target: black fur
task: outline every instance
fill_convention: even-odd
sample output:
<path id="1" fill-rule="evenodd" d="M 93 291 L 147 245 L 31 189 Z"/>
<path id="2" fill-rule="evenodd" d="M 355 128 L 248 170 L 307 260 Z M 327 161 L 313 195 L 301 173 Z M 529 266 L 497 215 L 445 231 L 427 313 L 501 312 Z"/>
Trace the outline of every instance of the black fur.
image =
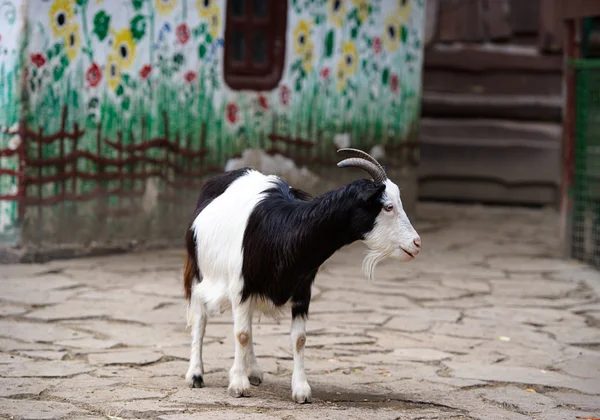
<path id="1" fill-rule="evenodd" d="M 242 273 L 244 281 L 242 301 L 254 296 L 266 298 L 279 307 L 291 299 L 293 316 L 307 316 L 311 294 L 311 287 L 319 267 L 336 251 L 344 246 L 361 239 L 371 230 L 382 207 L 381 199 L 385 186 L 366 179 L 361 179 L 311 200 L 302 191 L 291 189 L 287 183 L 280 181 L 266 192 L 267 197 L 256 206 L 249 218 L 243 240 L 243 264 Z"/>
<path id="2" fill-rule="evenodd" d="M 214 177 L 207 181 L 203 187 L 200 194 L 194 214 L 186 232 L 186 246 L 189 260 L 192 266 L 193 271 L 195 271 L 194 275 L 199 283 L 202 279 L 197 261 L 197 244 L 193 232 L 191 228 L 194 221 L 201 211 L 217 197 L 224 193 L 227 188 L 238 178 L 248 173 L 249 168 L 244 168 L 224 173 Z M 191 291 L 193 284 L 193 279 L 189 278 L 184 278 L 184 285 L 186 296 L 189 302 L 191 296 Z"/>

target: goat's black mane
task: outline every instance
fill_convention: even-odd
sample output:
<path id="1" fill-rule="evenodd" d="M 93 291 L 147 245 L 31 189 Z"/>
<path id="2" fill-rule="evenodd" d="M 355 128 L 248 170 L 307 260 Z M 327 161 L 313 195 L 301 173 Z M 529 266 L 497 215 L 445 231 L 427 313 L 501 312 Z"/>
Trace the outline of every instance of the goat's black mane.
<path id="1" fill-rule="evenodd" d="M 249 217 L 243 239 L 243 269 L 244 287 L 242 293 L 242 302 L 254 295 L 265 298 L 281 306 L 291 299 L 293 304 L 292 316 L 307 315 L 312 283 L 321 264 L 340 248 L 364 237 L 373 227 L 382 206 L 381 199 L 385 186 L 366 179 L 361 179 L 312 199 L 303 191 L 292 188 L 282 180 L 276 181 L 273 187 L 265 192 L 266 196 L 255 208 Z"/>

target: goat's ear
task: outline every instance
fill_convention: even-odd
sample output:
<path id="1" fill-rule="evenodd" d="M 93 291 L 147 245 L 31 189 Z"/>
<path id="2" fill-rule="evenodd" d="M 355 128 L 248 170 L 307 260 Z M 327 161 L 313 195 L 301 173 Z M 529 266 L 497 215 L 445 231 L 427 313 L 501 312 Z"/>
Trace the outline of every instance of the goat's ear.
<path id="1" fill-rule="evenodd" d="M 366 202 L 370 202 L 371 200 L 379 198 L 385 189 L 386 188 L 385 184 L 380 184 L 372 183 L 367 186 L 361 191 L 359 196 L 362 201 Z"/>

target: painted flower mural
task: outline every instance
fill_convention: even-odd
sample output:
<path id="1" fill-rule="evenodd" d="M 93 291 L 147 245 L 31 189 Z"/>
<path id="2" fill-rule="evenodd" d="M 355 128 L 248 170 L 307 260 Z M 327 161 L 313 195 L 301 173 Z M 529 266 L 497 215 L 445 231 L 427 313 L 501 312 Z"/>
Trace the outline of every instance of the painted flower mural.
<path id="1" fill-rule="evenodd" d="M 74 18 L 74 11 L 73 2 L 69 0 L 54 0 L 49 10 L 48 16 L 49 16 L 50 27 L 54 36 L 56 37 L 65 35 Z"/>
<path id="2" fill-rule="evenodd" d="M 272 90 L 241 92 L 231 90 L 223 78 L 223 64 L 226 5 L 225 0 L 124 0 L 117 2 L 90 0 L 36 0 L 33 9 L 24 70 L 31 107 L 30 123 L 37 127 L 44 125 L 49 132 L 59 130 L 60 118 L 47 118 L 65 105 L 69 111 L 68 123 L 77 122 L 86 132 L 76 147 L 92 154 L 101 150 L 108 158 L 117 158 L 118 152 L 105 144 L 99 149 L 96 143 L 99 129 L 107 139 L 121 138 L 124 144 L 140 144 L 145 140 L 165 136 L 166 119 L 170 138 L 176 135 L 195 151 L 204 140 L 207 152 L 205 164 L 219 166 L 247 145 L 272 147 L 269 135 L 274 128 L 284 137 L 315 139 L 322 143 L 304 151 L 302 156 L 316 157 L 330 151 L 329 144 L 335 133 L 347 132 L 354 141 L 401 142 L 415 117 L 411 104 L 418 97 L 421 31 L 416 25 L 423 17 L 423 0 L 289 0 L 283 78 Z M 77 189 L 92 191 L 98 185 L 92 180 L 82 180 Z M 286 153 L 297 153 L 298 149 L 280 142 L 274 146 Z M 91 163 L 81 161 L 79 170 L 93 173 L 97 168 Z M 44 152 L 51 158 L 58 148 L 48 147 Z M 115 190 L 118 186 L 110 181 L 107 188 Z"/>

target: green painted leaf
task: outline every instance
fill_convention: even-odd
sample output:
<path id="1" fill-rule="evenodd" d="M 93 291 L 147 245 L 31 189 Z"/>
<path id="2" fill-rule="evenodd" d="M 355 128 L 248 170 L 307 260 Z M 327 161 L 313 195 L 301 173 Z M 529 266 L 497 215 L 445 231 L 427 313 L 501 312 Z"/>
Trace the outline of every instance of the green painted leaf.
<path id="1" fill-rule="evenodd" d="M 173 62 L 177 64 L 179 66 L 184 64 L 185 62 L 185 58 L 183 54 L 179 53 L 178 53 L 173 56 Z"/>
<path id="2" fill-rule="evenodd" d="M 335 39 L 334 38 L 334 34 L 333 30 L 330 30 L 327 35 L 325 41 L 325 53 L 328 58 L 332 56 L 333 54 L 334 47 L 334 43 Z"/>
<path id="3" fill-rule="evenodd" d="M 136 15 L 130 22 L 130 29 L 133 37 L 135 41 L 138 41 L 144 37 L 146 30 L 146 21 L 142 15 Z"/>
<path id="4" fill-rule="evenodd" d="M 352 106 L 352 101 L 353 100 L 349 99 L 346 105 L 346 109 L 348 109 L 349 110 Z"/>
<path id="5" fill-rule="evenodd" d="M 54 56 L 58 56 L 61 52 L 63 49 L 63 44 L 58 42 L 54 44 L 53 48 Z"/>
<path id="6" fill-rule="evenodd" d="M 46 54 L 48 58 L 48 60 L 51 60 L 53 58 L 54 54 L 53 48 L 50 48 L 46 53 Z"/>
<path id="7" fill-rule="evenodd" d="M 72 108 L 77 108 L 79 107 L 79 92 L 76 90 L 71 90 L 69 96 L 69 102 Z"/>
<path id="8" fill-rule="evenodd" d="M 199 49 L 199 56 L 202 60 L 205 57 L 207 50 L 206 46 L 204 44 L 200 44 Z"/>
<path id="9" fill-rule="evenodd" d="M 302 88 L 302 78 L 298 78 L 296 81 L 295 91 L 300 92 Z"/>
<path id="10" fill-rule="evenodd" d="M 140 10 L 142 8 L 144 1 L 145 0 L 132 0 L 133 8 L 134 6 L 135 10 Z"/>
<path id="11" fill-rule="evenodd" d="M 126 86 L 131 86 L 131 79 L 129 75 L 123 73 L 121 76 L 122 79 Z"/>
<path id="12" fill-rule="evenodd" d="M 88 103 L 88 108 L 96 108 L 99 104 L 99 99 L 95 97 L 93 99 L 92 97 Z"/>
<path id="13" fill-rule="evenodd" d="M 366 59 L 363 59 L 361 65 L 362 63 L 362 66 L 363 70 L 367 70 L 367 63 Z"/>
<path id="14" fill-rule="evenodd" d="M 67 55 L 62 55 L 60 59 L 60 64 L 61 66 L 66 68 L 69 64 L 69 59 Z"/>
<path id="15" fill-rule="evenodd" d="M 117 96 L 121 96 L 124 92 L 124 88 L 122 84 L 119 84 L 116 90 L 116 94 Z"/>
<path id="16" fill-rule="evenodd" d="M 100 41 L 102 41 L 106 38 L 110 24 L 110 17 L 104 10 L 100 10 L 94 15 L 93 24 L 93 33 L 97 35 Z"/>
<path id="17" fill-rule="evenodd" d="M 64 67 L 60 66 L 55 66 L 53 69 L 53 79 L 55 82 L 59 81 L 62 77 L 64 73 Z"/>
<path id="18" fill-rule="evenodd" d="M 129 110 L 131 104 L 131 100 L 129 96 L 128 97 L 127 95 L 123 97 L 122 102 L 122 106 L 123 110 Z"/>
<path id="19" fill-rule="evenodd" d="M 408 35 L 408 31 L 406 27 L 407 26 L 402 25 L 401 28 L 401 39 L 402 43 L 406 43 L 406 42 Z"/>
<path id="20" fill-rule="evenodd" d="M 359 27 L 355 26 L 351 29 L 351 37 L 352 39 L 356 39 L 356 38 L 358 34 L 358 28 Z"/>
<path id="21" fill-rule="evenodd" d="M 210 44 L 213 42 L 212 35 L 211 37 L 210 33 L 207 33 L 206 36 L 206 42 Z"/>
<path id="22" fill-rule="evenodd" d="M 80 6 L 85 6 L 87 4 L 87 0 L 76 0 L 76 3 Z"/>
<path id="23" fill-rule="evenodd" d="M 382 74 L 382 83 L 385 87 L 386 86 L 388 85 L 389 75 L 389 69 L 385 68 Z"/>

